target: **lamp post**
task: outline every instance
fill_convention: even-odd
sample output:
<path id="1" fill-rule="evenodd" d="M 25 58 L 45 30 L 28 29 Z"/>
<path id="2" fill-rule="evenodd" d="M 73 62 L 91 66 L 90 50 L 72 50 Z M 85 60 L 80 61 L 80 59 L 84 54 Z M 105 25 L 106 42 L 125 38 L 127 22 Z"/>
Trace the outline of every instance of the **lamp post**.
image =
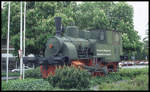
<path id="1" fill-rule="evenodd" d="M 8 68 L 9 56 L 8 58 L 9 50 L 9 37 L 10 25 L 10 3 L 9 1 L 8 8 L 8 27 L 7 40 L 7 56 L 6 61 L 7 65 L 6 74 L 6 79 L 7 77 L 6 82 L 8 82 Z"/>
<path id="2" fill-rule="evenodd" d="M 20 16 L 20 79 L 22 79 L 22 60 L 23 62 L 22 55 L 22 2 L 20 2 L 20 7 L 21 11 Z"/>
<path id="3" fill-rule="evenodd" d="M 24 2 L 24 50 L 22 51 L 24 51 L 23 55 L 25 56 L 25 27 L 26 19 L 25 21 L 26 13 L 26 2 Z M 23 80 L 24 78 L 24 63 L 23 65 Z"/>

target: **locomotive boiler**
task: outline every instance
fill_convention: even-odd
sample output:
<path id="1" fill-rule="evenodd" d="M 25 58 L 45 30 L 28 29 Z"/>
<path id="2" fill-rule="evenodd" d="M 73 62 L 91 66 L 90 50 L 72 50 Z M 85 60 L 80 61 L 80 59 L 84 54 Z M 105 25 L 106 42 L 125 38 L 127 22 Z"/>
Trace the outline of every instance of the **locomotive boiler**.
<path id="1" fill-rule="evenodd" d="M 57 17 L 55 18 L 56 30 L 56 35 L 48 39 L 45 50 L 44 57 L 24 57 L 23 60 L 24 63 L 36 63 L 40 65 L 41 71 L 43 78 L 46 78 L 52 74 L 53 76 L 55 73 L 55 69 L 59 66 L 68 65 L 66 66 L 71 66 L 71 65 L 85 69 L 87 69 L 91 74 L 95 76 L 98 75 L 103 75 L 108 73 L 109 72 L 117 72 L 118 70 L 118 64 L 120 61 L 120 57 L 122 54 L 122 48 L 121 33 L 114 31 L 106 31 L 98 29 L 96 30 L 79 30 L 78 27 L 74 26 L 67 26 L 65 30 L 62 28 L 61 23 L 61 17 Z"/>

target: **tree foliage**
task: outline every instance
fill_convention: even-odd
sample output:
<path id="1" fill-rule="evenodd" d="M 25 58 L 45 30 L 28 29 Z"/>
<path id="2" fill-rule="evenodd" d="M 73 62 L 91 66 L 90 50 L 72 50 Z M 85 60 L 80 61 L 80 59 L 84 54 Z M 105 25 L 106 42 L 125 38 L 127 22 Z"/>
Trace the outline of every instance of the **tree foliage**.
<path id="1" fill-rule="evenodd" d="M 59 13 L 59 11 L 57 10 L 59 2 L 27 2 L 26 17 L 26 47 L 26 54 L 28 54 L 32 53 L 36 55 L 39 55 L 39 53 L 44 52 L 45 48 L 45 44 L 47 40 L 49 37 L 54 35 L 55 33 L 55 28 L 54 17 L 57 16 L 61 16 L 63 20 L 62 22 L 65 26 L 69 24 L 70 20 L 71 22 L 73 21 L 71 17 L 69 18 L 64 14 L 63 13 Z M 14 53 L 16 56 L 20 47 L 20 2 L 11 2 L 11 10 L 10 14 L 11 18 L 10 19 L 10 44 L 14 46 L 15 48 L 15 53 Z M 2 38 L 5 38 L 6 40 L 7 26 L 7 17 L 6 17 L 8 14 L 8 5 L 7 2 L 2 11 L 2 32 Z M 24 3 L 23 6 L 24 8 Z"/>
<path id="2" fill-rule="evenodd" d="M 51 36 L 55 35 L 55 28 L 54 17 L 57 16 L 61 16 L 62 18 L 62 24 L 65 26 L 69 25 L 74 24 L 80 28 L 81 30 L 84 29 L 96 29 L 116 31 L 122 32 L 123 47 L 124 55 L 133 51 L 136 53 L 141 50 L 143 45 L 142 44 L 139 40 L 140 40 L 140 38 L 137 33 L 138 32 L 134 30 L 133 19 L 133 7 L 124 2 L 120 2 L 116 3 L 112 2 L 84 2 L 80 4 L 75 3 L 77 2 L 71 1 L 63 1 L 53 2 L 55 1 L 49 2 L 37 2 L 31 1 L 33 2 L 27 2 L 26 19 L 26 54 L 32 53 L 37 55 L 41 52 L 43 53 L 45 49 L 45 44 L 48 38 Z M 10 40 L 11 44 L 15 47 L 15 54 L 17 54 L 17 50 L 19 50 L 20 45 L 20 2 L 11 2 L 11 11 L 10 16 L 11 14 L 10 22 L 11 20 L 10 29 Z M 7 28 L 7 22 L 8 6 L 7 1 L 4 5 L 4 9 L 2 11 L 2 38 L 6 38 Z M 133 54 L 132 52 L 131 55 Z"/>
<path id="3" fill-rule="evenodd" d="M 144 44 L 143 48 L 144 46 L 143 51 L 143 55 L 145 59 L 146 55 L 148 60 L 149 58 L 149 37 L 148 39 L 149 33 L 149 29 L 147 29 L 146 32 L 146 36 L 143 40 Z"/>

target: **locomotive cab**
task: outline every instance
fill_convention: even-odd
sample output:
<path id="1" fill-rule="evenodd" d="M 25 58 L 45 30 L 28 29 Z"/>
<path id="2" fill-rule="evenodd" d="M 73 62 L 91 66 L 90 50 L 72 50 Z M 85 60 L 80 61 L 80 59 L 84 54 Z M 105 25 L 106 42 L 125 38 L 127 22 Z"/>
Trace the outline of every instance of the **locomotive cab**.
<path id="1" fill-rule="evenodd" d="M 65 36 L 68 36 L 76 38 L 79 37 L 79 32 L 78 27 L 74 26 L 67 26 L 66 31 L 64 33 Z"/>

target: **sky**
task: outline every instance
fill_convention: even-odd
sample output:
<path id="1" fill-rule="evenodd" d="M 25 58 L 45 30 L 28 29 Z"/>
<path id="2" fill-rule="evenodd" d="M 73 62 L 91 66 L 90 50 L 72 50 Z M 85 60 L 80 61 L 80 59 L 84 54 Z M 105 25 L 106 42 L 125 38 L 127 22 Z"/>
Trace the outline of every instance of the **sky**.
<path id="1" fill-rule="evenodd" d="M 128 4 L 133 6 L 134 10 L 134 18 L 133 16 L 134 24 L 134 28 L 137 32 L 138 30 L 138 35 L 142 36 L 141 37 L 141 41 L 146 35 L 146 32 L 145 32 L 148 28 L 149 23 L 149 19 L 148 14 L 149 16 L 149 9 L 148 11 L 149 7 L 148 0 L 147 2 L 145 1 L 135 1 L 137 2 L 133 1 L 135 2 L 127 2 Z"/>
<path id="2" fill-rule="evenodd" d="M 129 2 L 130 1 L 126 2 L 130 5 L 132 5 L 134 10 L 133 21 L 134 19 L 134 28 L 137 32 L 138 30 L 138 34 L 141 38 L 141 42 L 146 35 L 146 29 L 148 29 L 148 25 L 149 25 L 148 21 L 149 19 L 148 14 L 149 16 L 149 9 L 148 11 L 149 7 L 148 1 L 131 1 Z M 82 2 L 77 2 L 80 3 Z"/>

